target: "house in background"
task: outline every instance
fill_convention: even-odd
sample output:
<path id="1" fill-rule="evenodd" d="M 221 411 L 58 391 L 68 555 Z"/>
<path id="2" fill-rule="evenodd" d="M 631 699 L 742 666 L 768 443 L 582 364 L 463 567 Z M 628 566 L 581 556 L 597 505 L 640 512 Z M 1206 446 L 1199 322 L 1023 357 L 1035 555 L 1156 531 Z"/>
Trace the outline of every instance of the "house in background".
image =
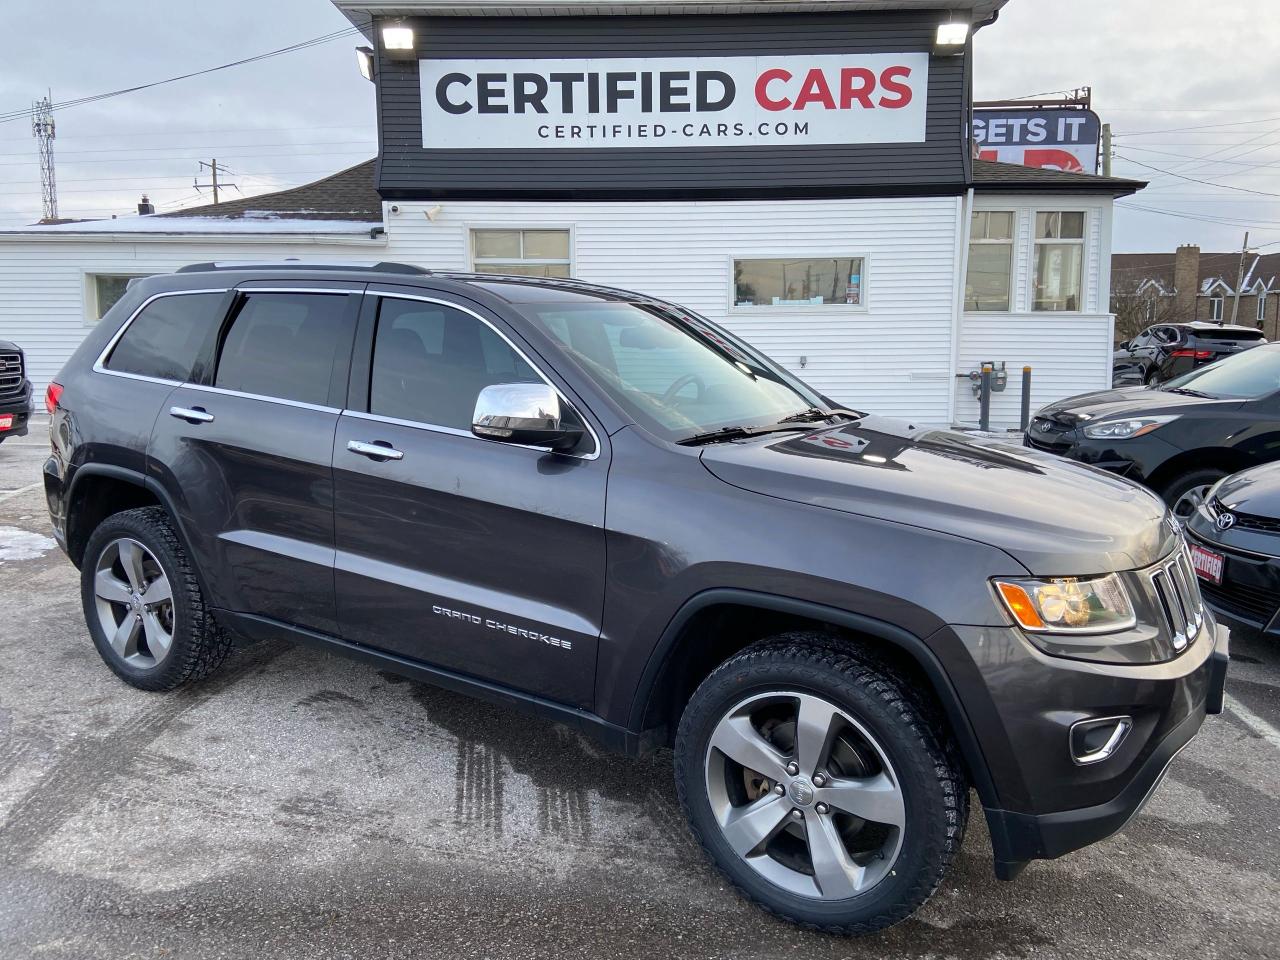
<path id="1" fill-rule="evenodd" d="M 837 402 L 926 425 L 976 425 L 980 407 L 970 378 L 987 362 L 1034 369 L 1031 406 L 1111 385 L 1112 319 L 1109 304 L 1113 201 L 1145 186 L 1138 181 L 975 160 L 970 144 L 972 32 L 960 42 L 939 43 L 962 20 L 977 32 L 1007 0 L 954 0 L 945 11 L 916 0 L 832 0 L 819 4 L 671 0 L 642 4 L 536 4 L 478 0 L 397 0 L 393 10 L 374 0 L 336 0 L 368 40 L 363 72 L 377 84 L 379 159 L 293 190 L 176 213 L 0 230 L 0 335 L 26 347 L 31 379 L 40 391 L 131 279 L 195 262 L 236 260 L 399 261 L 434 269 L 561 276 L 642 291 L 686 306 L 725 326 Z M 992 397 L 991 425 L 1017 427 L 1021 396 L 1016 385 Z M 626 86 L 601 99 L 600 82 Z M 555 82 L 556 97 L 536 93 Z"/>
<path id="2" fill-rule="evenodd" d="M 1197 245 L 1180 245 L 1174 253 L 1113 254 L 1112 259 L 1111 310 L 1116 316 L 1116 339 L 1127 339 L 1153 323 L 1172 323 L 1199 320 L 1230 323 L 1261 328 L 1268 340 L 1280 339 L 1280 253 L 1271 254 L 1241 253 L 1202 253 Z"/>

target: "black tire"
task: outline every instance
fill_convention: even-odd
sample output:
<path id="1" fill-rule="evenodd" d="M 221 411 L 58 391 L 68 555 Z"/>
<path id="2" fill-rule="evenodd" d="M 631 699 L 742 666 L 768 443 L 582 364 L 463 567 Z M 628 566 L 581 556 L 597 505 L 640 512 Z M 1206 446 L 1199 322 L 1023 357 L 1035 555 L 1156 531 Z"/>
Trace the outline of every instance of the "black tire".
<path id="1" fill-rule="evenodd" d="M 1159 372 L 1157 368 L 1153 367 L 1147 370 L 1144 376 L 1144 384 L 1149 387 L 1155 387 L 1160 381 Z"/>
<path id="2" fill-rule="evenodd" d="M 1175 509 L 1184 496 L 1197 488 L 1210 486 L 1229 474 L 1225 470 L 1213 468 L 1203 468 L 1193 470 L 1177 475 L 1163 485 L 1159 491 L 1162 498 L 1180 521 L 1184 521 L 1189 517 L 1190 513 L 1178 514 Z"/>
<path id="3" fill-rule="evenodd" d="M 145 507 L 110 515 L 95 529 L 87 544 L 81 566 L 82 600 L 87 625 L 96 648 L 107 666 L 124 681 L 140 690 L 165 691 L 205 677 L 222 664 L 230 649 L 231 639 L 209 612 L 192 564 L 165 511 L 158 507 Z M 172 643 L 163 659 L 147 669 L 125 661 L 112 647 L 98 615 L 95 582 L 98 560 L 109 546 L 123 537 L 137 541 L 155 558 L 172 588 Z"/>
<path id="4" fill-rule="evenodd" d="M 718 667 L 696 690 L 682 715 L 675 746 L 675 774 L 678 794 L 694 835 L 712 862 L 743 896 L 768 911 L 807 928 L 842 934 L 867 934 L 893 925 L 912 915 L 937 889 L 963 840 L 968 817 L 968 789 L 956 751 L 936 710 L 915 695 L 910 684 L 869 653 L 821 633 L 790 633 L 750 646 Z M 771 882 L 741 859 L 730 847 L 713 812 L 705 775 L 710 737 L 724 714 L 754 693 L 781 689 L 819 696 L 856 719 L 876 738 L 892 764 L 901 788 L 905 810 L 904 826 L 894 868 L 867 890 L 844 900 L 827 900 L 801 896 Z"/>

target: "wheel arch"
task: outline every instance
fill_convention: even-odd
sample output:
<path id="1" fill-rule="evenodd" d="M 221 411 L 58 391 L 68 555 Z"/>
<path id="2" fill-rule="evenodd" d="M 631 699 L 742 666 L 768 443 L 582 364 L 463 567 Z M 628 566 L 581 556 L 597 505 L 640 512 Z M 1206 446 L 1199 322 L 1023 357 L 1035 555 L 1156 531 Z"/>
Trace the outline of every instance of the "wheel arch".
<path id="1" fill-rule="evenodd" d="M 634 697 L 628 727 L 640 732 L 640 742 L 659 746 L 669 738 L 674 710 L 683 704 L 701 679 L 728 657 L 746 645 L 781 628 L 794 630 L 798 623 L 869 638 L 912 666 L 924 678 L 948 721 L 972 783 L 986 807 L 999 807 L 998 795 L 980 744 L 956 689 L 937 656 L 920 637 L 891 622 L 818 603 L 740 589 L 723 588 L 704 591 L 689 599 L 674 615 L 649 658 Z M 749 623 L 746 634 L 739 633 L 731 644 L 702 642 L 695 627 L 709 623 L 721 630 L 727 623 Z"/>
<path id="2" fill-rule="evenodd" d="M 1183 451 L 1165 461 L 1147 478 L 1147 485 L 1159 494 L 1174 480 L 1183 474 L 1202 469 L 1222 469 L 1229 475 L 1258 464 L 1258 460 L 1236 449 L 1228 447 L 1211 447 Z"/>
<path id="3" fill-rule="evenodd" d="M 68 555 L 77 566 L 81 564 L 85 548 L 94 529 L 110 515 L 137 507 L 158 506 L 165 510 L 184 544 L 186 538 L 173 503 L 167 492 L 153 480 L 130 468 L 104 463 L 86 463 L 75 469 L 67 495 L 66 534 Z"/>

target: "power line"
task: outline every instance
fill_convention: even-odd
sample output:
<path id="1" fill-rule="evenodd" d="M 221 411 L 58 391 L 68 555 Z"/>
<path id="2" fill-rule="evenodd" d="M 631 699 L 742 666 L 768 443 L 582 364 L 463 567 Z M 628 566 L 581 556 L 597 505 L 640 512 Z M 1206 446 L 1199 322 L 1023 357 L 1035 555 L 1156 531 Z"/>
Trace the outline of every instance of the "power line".
<path id="1" fill-rule="evenodd" d="M 163 85 L 265 60 L 274 57 L 298 51 L 360 33 L 354 28 L 348 28 L 260 54 L 181 75 L 55 104 L 51 107 L 55 111 L 86 104 L 148 89 Z M 32 107 L 20 110 L 0 113 L 0 123 L 31 117 L 35 114 Z"/>
<path id="2" fill-rule="evenodd" d="M 344 125 L 311 125 L 292 127 L 261 126 L 249 128 L 196 128 L 153 130 L 118 130 L 112 133 L 92 134 L 74 134 L 61 139 L 70 140 L 139 137 L 172 136 L 181 135 L 204 135 L 214 133 L 273 133 L 300 130 L 312 131 L 319 130 L 365 129 L 368 125 L 362 122 Z M 0 137 L 0 144 L 22 142 L 21 138 L 8 138 Z"/>
<path id="3" fill-rule="evenodd" d="M 1211 159 L 1203 155 L 1190 155 L 1158 150 L 1135 144 L 1126 144 L 1125 149 L 1157 154 L 1188 161 L 1195 161 Z M 1261 161 L 1243 162 L 1227 159 L 1212 159 L 1213 163 L 1256 168 L 1276 165 L 1275 161 Z M 1231 144 L 1227 146 L 1234 146 L 1238 144 Z M 1196 144 L 1186 144 L 1192 146 Z"/>
<path id="4" fill-rule="evenodd" d="M 279 142 L 227 144 L 216 145 L 219 150 L 229 150 L 248 147 L 299 147 L 327 145 L 350 145 L 363 144 L 371 146 L 376 145 L 376 138 L 367 139 L 329 141 Z M 62 151 L 59 156 L 67 157 L 106 153 L 127 152 L 152 152 L 156 151 L 201 149 L 201 145 L 175 145 L 171 146 L 99 148 L 75 151 Z M 0 157 L 24 156 L 26 153 L 0 153 Z"/>
<path id="5" fill-rule="evenodd" d="M 1280 230 L 1280 221 L 1260 221 L 1237 218 L 1231 220 L 1194 214 L 1184 213 L 1141 205 L 1126 201 L 1117 201 L 1115 207 L 1157 214 L 1183 219 L 1192 220 L 1233 227 L 1244 226 L 1271 231 Z"/>
<path id="6" fill-rule="evenodd" d="M 1226 122 L 1222 123 L 1143 131 L 1114 134 L 1117 138 L 1122 137 L 1145 136 L 1159 134 L 1180 132 L 1263 123 L 1280 121 L 1280 115 L 1253 120 Z"/>
<path id="7" fill-rule="evenodd" d="M 1262 196 L 1280 198 L 1280 193 L 1261 191 L 1199 179 L 1187 176 L 1147 164 L 1129 157 L 1117 154 L 1117 158 L 1165 175 L 1195 183 Z"/>

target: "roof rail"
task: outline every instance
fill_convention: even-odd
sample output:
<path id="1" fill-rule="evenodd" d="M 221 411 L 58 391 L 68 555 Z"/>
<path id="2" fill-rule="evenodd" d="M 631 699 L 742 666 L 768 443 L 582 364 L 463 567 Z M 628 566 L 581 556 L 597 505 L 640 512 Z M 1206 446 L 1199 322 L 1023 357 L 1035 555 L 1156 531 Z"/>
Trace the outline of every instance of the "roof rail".
<path id="1" fill-rule="evenodd" d="M 300 270 L 361 271 L 421 275 L 428 275 L 431 271 L 415 265 L 396 262 L 379 262 L 375 263 L 361 262 L 305 262 L 290 258 L 281 261 L 263 262 L 228 261 L 194 263 L 178 268 L 177 273 L 206 272 L 220 270 L 231 270 L 242 271 L 296 269 Z"/>

